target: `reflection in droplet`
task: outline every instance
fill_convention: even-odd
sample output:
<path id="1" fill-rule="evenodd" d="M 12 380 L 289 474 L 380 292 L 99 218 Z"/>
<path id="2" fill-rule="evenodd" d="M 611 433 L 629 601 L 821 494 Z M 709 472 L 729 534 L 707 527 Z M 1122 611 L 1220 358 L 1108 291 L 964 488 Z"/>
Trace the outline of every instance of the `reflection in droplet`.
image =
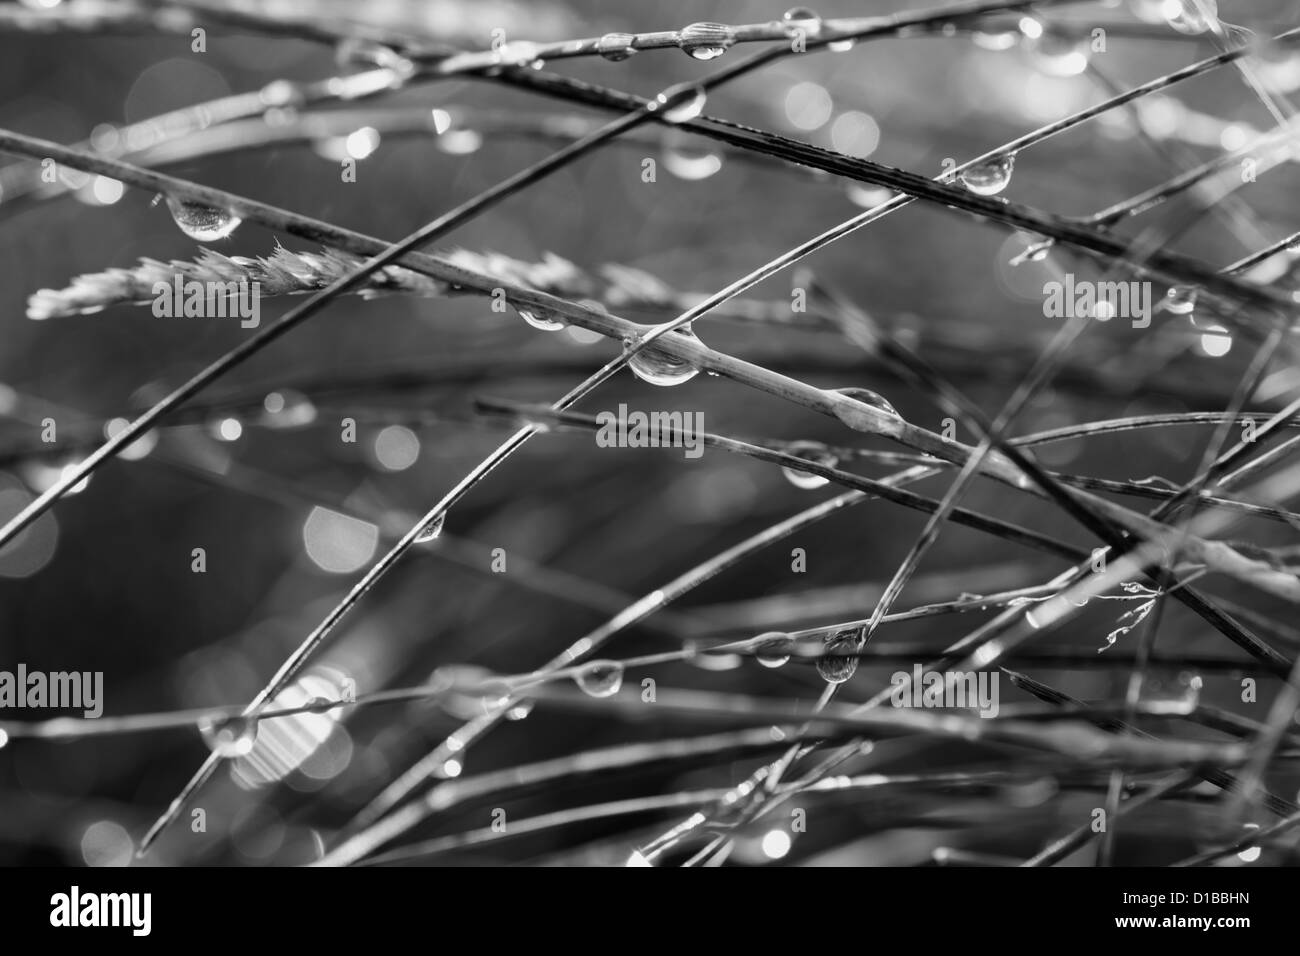
<path id="1" fill-rule="evenodd" d="M 172 196 L 166 196 L 166 203 L 174 221 L 187 236 L 198 241 L 207 242 L 229 237 L 243 220 L 231 211 L 177 198 Z"/>
<path id="2" fill-rule="evenodd" d="M 1011 181 L 1014 165 L 1014 154 L 1005 154 L 964 170 L 959 175 L 960 180 L 969 191 L 981 196 L 993 196 L 1003 191 Z"/>
<path id="3" fill-rule="evenodd" d="M 838 463 L 838 459 L 827 452 L 824 446 L 810 442 L 794 442 L 785 449 L 788 454 L 814 462 L 827 468 L 834 468 Z M 829 484 L 830 479 L 819 475 L 799 470 L 792 467 L 782 466 L 782 473 L 791 484 L 802 490 L 813 490 Z"/>
<path id="4" fill-rule="evenodd" d="M 634 354 L 628 362 L 629 367 L 636 376 L 647 383 L 665 387 L 681 384 L 695 377 L 699 372 L 690 362 L 673 356 L 656 348 L 657 344 L 653 343 Z M 669 335 L 682 336 L 698 341 L 689 324 L 658 338 L 665 338 Z"/>
<path id="5" fill-rule="evenodd" d="M 590 696 L 600 698 L 613 696 L 621 689 L 624 677 L 624 667 L 622 663 L 610 660 L 592 661 L 583 667 L 574 678 L 575 682 L 580 689 Z"/>
<path id="6" fill-rule="evenodd" d="M 710 60 L 722 56 L 735 41 L 735 34 L 731 27 L 723 24 L 711 22 L 697 22 L 684 27 L 680 32 L 678 39 L 678 46 L 691 57 L 698 60 Z"/>

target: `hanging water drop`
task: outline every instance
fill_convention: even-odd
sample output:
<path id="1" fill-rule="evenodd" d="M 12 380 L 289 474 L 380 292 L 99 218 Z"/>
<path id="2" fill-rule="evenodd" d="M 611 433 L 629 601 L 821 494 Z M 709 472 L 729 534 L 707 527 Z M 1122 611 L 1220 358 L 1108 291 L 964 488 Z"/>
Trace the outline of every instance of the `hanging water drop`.
<path id="1" fill-rule="evenodd" d="M 256 721 L 247 717 L 224 718 L 205 717 L 199 721 L 199 731 L 204 741 L 215 755 L 226 759 L 246 756 L 252 751 L 257 738 L 258 728 Z"/>
<path id="2" fill-rule="evenodd" d="M 662 92 L 646 107 L 652 112 L 660 112 L 665 123 L 682 124 L 698 118 L 702 114 L 707 101 L 707 93 L 703 88 L 690 86 L 676 86 Z"/>
<path id="3" fill-rule="evenodd" d="M 787 28 L 787 34 L 792 36 L 801 32 L 805 38 L 812 38 L 819 35 L 822 24 L 821 18 L 817 13 L 806 7 L 795 7 L 786 11 L 782 18 Z"/>
<path id="4" fill-rule="evenodd" d="M 660 386 L 674 386 L 688 381 L 699 373 L 690 362 L 676 358 L 658 349 L 653 344 L 639 351 L 629 359 L 628 364 L 634 374 L 643 381 Z M 699 342 L 688 324 L 667 334 L 683 336 Z"/>
<path id="5" fill-rule="evenodd" d="M 531 700 L 525 700 L 519 702 L 507 710 L 505 714 L 506 719 L 512 721 L 519 721 L 524 719 L 530 715 L 535 706 L 535 702 Z"/>
<path id="6" fill-rule="evenodd" d="M 229 210 L 167 196 L 166 201 L 169 210 L 178 227 L 190 238 L 205 242 L 226 238 L 240 225 L 242 219 Z"/>
<path id="7" fill-rule="evenodd" d="M 1177 315 L 1190 315 L 1194 312 L 1198 295 L 1198 289 L 1193 286 L 1174 286 L 1168 290 L 1163 303 L 1166 310 Z"/>
<path id="8" fill-rule="evenodd" d="M 423 526 L 413 541 L 417 543 L 425 543 L 433 541 L 439 537 L 442 531 L 445 519 L 445 513 L 440 513 L 437 517 Z"/>
<path id="9" fill-rule="evenodd" d="M 860 387 L 848 387 L 833 390 L 837 393 L 877 409 L 896 418 L 902 418 L 897 411 L 884 397 L 869 389 Z"/>
<path id="10" fill-rule="evenodd" d="M 697 181 L 709 178 L 722 168 L 722 162 L 718 154 L 710 150 L 669 146 L 663 153 L 663 164 L 675 177 L 688 181 Z"/>
<path id="11" fill-rule="evenodd" d="M 788 633 L 780 632 L 767 632 L 754 639 L 755 657 L 759 664 L 768 668 L 779 668 L 789 661 L 794 641 Z"/>
<path id="12" fill-rule="evenodd" d="M 529 326 L 542 331 L 557 331 L 565 328 L 567 323 L 556 313 L 550 310 L 538 307 L 531 307 L 527 309 L 517 307 L 516 310 Z"/>
<path id="13" fill-rule="evenodd" d="M 619 661 L 601 660 L 588 663 L 574 678 L 576 684 L 584 692 L 592 697 L 604 698 L 616 695 L 621 688 L 624 676 L 624 666 Z"/>
<path id="14" fill-rule="evenodd" d="M 607 60 L 616 62 L 628 59 L 637 52 L 634 46 L 635 38 L 632 34 L 614 32 L 603 35 L 597 42 L 597 51 L 599 55 Z"/>
<path id="15" fill-rule="evenodd" d="M 826 46 L 831 52 L 841 53 L 850 51 L 857 45 L 857 39 L 853 37 L 848 37 L 843 39 L 830 42 Z"/>
<path id="16" fill-rule="evenodd" d="M 850 183 L 846 190 L 849 200 L 859 207 L 866 209 L 872 209 L 883 204 L 893 198 L 895 194 L 887 188 L 858 183 Z"/>
<path id="17" fill-rule="evenodd" d="M 1014 163 L 1014 154 L 1005 154 L 964 170 L 959 175 L 960 180 L 969 191 L 981 196 L 993 196 L 1003 191 L 1011 181 Z"/>
<path id="18" fill-rule="evenodd" d="M 1009 263 L 1012 266 L 1018 266 L 1028 262 L 1033 263 L 1042 261 L 1046 259 L 1054 246 L 1055 239 L 1044 238 L 1033 241 L 1020 253 L 1011 259 Z"/>
<path id="19" fill-rule="evenodd" d="M 857 656 L 834 656 L 838 655 L 856 655 L 863 645 L 860 629 L 856 628 L 837 632 L 824 640 L 823 657 L 818 659 L 817 668 L 820 675 L 829 683 L 835 684 L 842 683 L 850 679 L 856 671 L 858 664 Z"/>
<path id="20" fill-rule="evenodd" d="M 735 32 L 727 25 L 711 22 L 697 22 L 687 26 L 680 31 L 678 38 L 678 46 L 692 58 L 707 61 L 722 56 L 735 42 Z"/>
<path id="21" fill-rule="evenodd" d="M 811 461 L 828 468 L 834 468 L 838 463 L 838 459 L 827 452 L 823 446 L 812 442 L 795 442 L 785 449 L 788 454 Z M 791 467 L 783 466 L 782 473 L 791 484 L 802 490 L 814 490 L 829 484 L 828 478 Z"/>

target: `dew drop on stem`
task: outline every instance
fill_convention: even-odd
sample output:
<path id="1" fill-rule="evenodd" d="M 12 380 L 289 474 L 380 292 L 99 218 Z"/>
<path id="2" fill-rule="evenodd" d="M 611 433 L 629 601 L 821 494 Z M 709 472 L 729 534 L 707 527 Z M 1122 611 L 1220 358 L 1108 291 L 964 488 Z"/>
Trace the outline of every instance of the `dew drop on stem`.
<path id="1" fill-rule="evenodd" d="M 519 721 L 528 717 L 534 709 L 535 702 L 531 700 L 525 700 L 519 702 L 507 710 L 505 714 L 506 719 L 512 721 Z"/>
<path id="2" fill-rule="evenodd" d="M 665 122 L 673 124 L 686 123 L 701 116 L 707 102 L 707 93 L 702 87 L 684 86 L 676 86 L 662 92 L 648 106 L 649 111 L 660 114 Z"/>
<path id="3" fill-rule="evenodd" d="M 1011 181 L 1014 165 L 1014 154 L 1005 154 L 971 167 L 961 172 L 959 177 L 963 185 L 972 193 L 982 196 L 993 196 L 1003 191 Z"/>
<path id="4" fill-rule="evenodd" d="M 698 370 L 689 362 L 675 357 L 657 349 L 653 343 L 634 354 L 628 361 L 629 367 L 638 378 L 650 384 L 661 386 L 674 386 L 690 380 L 698 374 Z M 699 341 L 688 324 L 667 334 L 687 337 L 697 342 Z"/>
<path id="5" fill-rule="evenodd" d="M 590 662 L 574 676 L 575 684 L 585 693 L 596 698 L 605 698 L 615 695 L 621 689 L 624 677 L 624 666 L 620 662 L 608 660 Z"/>
<path id="6" fill-rule="evenodd" d="M 168 196 L 166 203 L 176 225 L 189 237 L 198 241 L 207 242 L 229 237 L 243 220 L 229 210 Z"/>
<path id="7" fill-rule="evenodd" d="M 616 62 L 628 59 L 637 52 L 634 46 L 635 36 L 625 33 L 608 33 L 599 38 L 597 42 L 597 51 L 600 56 L 607 60 Z"/>
<path id="8" fill-rule="evenodd" d="M 839 655 L 856 655 L 864 643 L 860 629 L 855 628 L 837 632 L 824 640 L 823 657 L 818 659 L 817 668 L 819 673 L 828 683 L 837 684 L 849 680 L 857 670 L 858 661 L 856 656 L 835 656 Z"/>
<path id="9" fill-rule="evenodd" d="M 417 543 L 425 543 L 434 541 L 439 537 L 442 531 L 445 520 L 445 513 L 442 513 L 422 527 L 414 540 Z"/>
<path id="10" fill-rule="evenodd" d="M 768 668 L 779 668 L 789 661 L 793 645 L 793 639 L 787 632 L 766 632 L 753 640 L 756 661 L 761 665 Z"/>
<path id="11" fill-rule="evenodd" d="M 199 723 L 200 734 L 205 743 L 216 756 L 229 759 L 246 756 L 252 751 L 257 738 L 258 726 L 256 720 L 245 717 L 224 718 L 218 717 L 204 717 Z"/>
<path id="12" fill-rule="evenodd" d="M 870 389 L 859 387 L 848 387 L 833 390 L 837 393 L 872 407 L 896 418 L 901 418 L 896 409 L 882 396 Z"/>
<path id="13" fill-rule="evenodd" d="M 823 446 L 810 442 L 797 442 L 788 446 L 786 450 L 788 454 L 814 462 L 828 468 L 834 468 L 838 463 L 838 459 L 827 452 Z M 786 479 L 795 487 L 802 490 L 814 490 L 825 486 L 830 483 L 828 478 L 791 467 L 783 467 L 782 472 Z"/>
<path id="14" fill-rule="evenodd" d="M 728 25 L 711 22 L 697 22 L 684 27 L 679 33 L 678 46 L 693 59 L 708 61 L 721 56 L 735 43 L 735 33 Z"/>
<path id="15" fill-rule="evenodd" d="M 531 307 L 527 309 L 516 308 L 517 312 L 529 326 L 542 331 L 557 331 L 565 328 L 567 323 L 555 312 L 539 307 Z"/>

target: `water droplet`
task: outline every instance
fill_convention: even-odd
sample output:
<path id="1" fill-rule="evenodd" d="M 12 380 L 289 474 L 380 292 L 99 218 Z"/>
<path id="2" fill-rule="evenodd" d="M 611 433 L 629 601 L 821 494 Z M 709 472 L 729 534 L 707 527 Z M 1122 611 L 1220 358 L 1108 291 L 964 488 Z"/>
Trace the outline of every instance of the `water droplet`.
<path id="1" fill-rule="evenodd" d="M 229 210 L 167 196 L 166 201 L 169 210 L 178 227 L 190 238 L 204 242 L 217 240 L 229 236 L 241 223 L 242 219 Z"/>
<path id="2" fill-rule="evenodd" d="M 530 715 L 535 706 L 535 701 L 529 700 L 525 700 L 518 703 L 507 710 L 505 716 L 507 720 L 514 721 L 519 721 L 524 719 Z"/>
<path id="3" fill-rule="evenodd" d="M 685 148 L 672 146 L 665 150 L 663 156 L 663 164 L 672 174 L 681 179 L 689 181 L 697 181 L 709 178 L 722 168 L 722 161 L 718 154 L 708 149 Z"/>
<path id="4" fill-rule="evenodd" d="M 690 363 L 672 356 L 658 349 L 652 344 L 633 355 L 628 364 L 634 374 L 643 381 L 660 386 L 674 386 L 685 382 L 698 375 L 698 370 Z M 672 335 L 681 335 L 699 342 L 688 324 L 667 334 Z"/>
<path id="5" fill-rule="evenodd" d="M 1039 262 L 1045 260 L 1050 253 L 1055 243 L 1055 239 L 1040 239 L 1032 242 L 1020 253 L 1011 259 L 1009 263 L 1012 266 L 1018 266 L 1028 262 Z"/>
<path id="6" fill-rule="evenodd" d="M 885 413 L 898 418 L 902 418 L 894 407 L 882 396 L 870 389 L 858 387 L 848 387 L 833 390 L 838 393 L 854 400 L 873 407 Z"/>
<path id="7" fill-rule="evenodd" d="M 1161 7 L 1161 11 L 1169 25 L 1179 32 L 1190 35 L 1203 33 L 1211 29 L 1213 22 L 1217 20 L 1217 0 L 1165 0 Z M 1210 15 L 1202 14 L 1202 8 L 1206 9 Z"/>
<path id="8" fill-rule="evenodd" d="M 840 656 L 823 656 L 818 659 L 817 668 L 820 675 L 829 683 L 836 684 L 850 680 L 859 665 L 856 657 Z M 834 633 L 824 640 L 823 655 L 856 654 L 864 644 L 859 627 Z"/>
<path id="9" fill-rule="evenodd" d="M 792 36 L 801 31 L 805 38 L 817 37 L 820 32 L 822 24 L 821 18 L 817 13 L 806 7 L 795 7 L 786 11 L 782 18 L 787 26 L 787 34 Z"/>
<path id="10" fill-rule="evenodd" d="M 452 758 L 444 762 L 436 774 L 446 779 L 457 778 L 462 773 L 463 765 L 459 759 Z"/>
<path id="11" fill-rule="evenodd" d="M 1194 312 L 1199 290 L 1193 286 L 1174 286 L 1168 290 L 1163 303 L 1166 310 L 1176 315 L 1190 315 Z"/>
<path id="12" fill-rule="evenodd" d="M 697 22 L 684 27 L 680 32 L 677 45 L 692 58 L 708 61 L 722 56 L 735 41 L 735 34 L 731 27 L 723 24 L 711 22 Z"/>
<path id="13" fill-rule="evenodd" d="M 660 112 L 665 122 L 676 124 L 686 123 L 699 117 L 703 113 L 707 100 L 707 92 L 701 87 L 679 85 L 661 92 L 647 107 L 652 112 Z"/>
<path id="14" fill-rule="evenodd" d="M 388 70 L 392 75 L 391 84 L 394 88 L 401 85 L 414 76 L 417 68 L 413 62 L 386 45 L 369 40 L 347 37 L 336 46 L 335 57 L 337 65 L 342 69 L 350 71 L 369 70 L 377 68 Z"/>
<path id="15" fill-rule="evenodd" d="M 616 695 L 622 686 L 624 675 L 624 667 L 620 662 L 608 660 L 590 662 L 574 678 L 576 684 L 584 693 L 597 698 L 604 698 Z"/>
<path id="16" fill-rule="evenodd" d="M 827 43 L 827 47 L 830 51 L 838 53 L 847 52 L 853 49 L 857 43 L 857 38 L 849 37 Z"/>
<path id="17" fill-rule="evenodd" d="M 827 452 L 823 446 L 810 442 L 795 442 L 785 449 L 788 454 L 814 462 L 828 468 L 834 468 L 838 463 L 838 459 Z M 813 490 L 823 487 L 829 483 L 829 478 L 792 468 L 783 466 L 782 473 L 791 484 L 802 490 Z"/>
<path id="18" fill-rule="evenodd" d="M 3 749 L 8 743 L 10 738 L 8 733 L 4 730 L 0 728 L 0 749 Z"/>
<path id="19" fill-rule="evenodd" d="M 199 723 L 199 731 L 204 741 L 214 754 L 223 758 L 234 758 L 246 756 L 252 751 L 257 738 L 258 726 L 255 720 L 243 717 L 225 718 L 204 717 Z"/>
<path id="20" fill-rule="evenodd" d="M 517 312 L 529 326 L 542 331 L 557 331 L 565 328 L 567 324 L 559 314 L 547 309 L 537 307 L 528 309 L 516 308 Z"/>
<path id="21" fill-rule="evenodd" d="M 760 665 L 770 668 L 777 668 L 787 663 L 790 658 L 793 645 L 793 640 L 789 634 L 782 632 L 768 632 L 754 639 L 755 656 Z"/>
<path id="22" fill-rule="evenodd" d="M 597 41 L 597 51 L 601 57 L 611 61 L 622 61 L 628 59 L 637 52 L 633 45 L 635 38 L 632 34 L 614 32 L 606 34 Z"/>
<path id="23" fill-rule="evenodd" d="M 893 198 L 895 194 L 887 188 L 858 183 L 851 183 L 846 190 L 849 200 L 859 207 L 866 209 L 871 209 L 883 204 Z"/>
<path id="24" fill-rule="evenodd" d="M 1016 47 L 1022 35 L 1014 31 L 993 33 L 980 31 L 974 31 L 971 36 L 972 42 L 977 46 L 983 49 L 995 51 L 1004 51 Z"/>
<path id="25" fill-rule="evenodd" d="M 445 520 L 445 511 L 422 527 L 414 540 L 417 543 L 426 543 L 436 540 L 441 534 Z"/>
<path id="26" fill-rule="evenodd" d="M 1014 153 L 995 157 L 986 162 L 962 171 L 959 175 L 960 180 L 969 191 L 981 196 L 993 196 L 1003 191 L 1011 181 L 1014 163 Z"/>

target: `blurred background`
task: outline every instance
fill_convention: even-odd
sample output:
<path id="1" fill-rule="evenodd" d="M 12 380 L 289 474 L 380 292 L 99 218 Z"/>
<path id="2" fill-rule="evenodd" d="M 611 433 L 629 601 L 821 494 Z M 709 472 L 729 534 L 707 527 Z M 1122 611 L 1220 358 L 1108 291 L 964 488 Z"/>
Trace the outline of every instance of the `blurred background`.
<path id="1" fill-rule="evenodd" d="M 0 552 L 0 669 L 103 671 L 106 716 L 244 703 L 390 544 L 509 433 L 510 423 L 474 414 L 476 396 L 550 403 L 618 352 L 617 344 L 574 329 L 544 334 L 479 297 L 431 298 L 346 296 L 224 378 Z M 19 28 L 36 4 L 6 4 L 0 41 L 0 127 L 66 144 L 81 144 L 386 240 L 396 240 L 608 118 L 608 114 L 474 78 L 415 83 L 377 98 L 296 108 L 267 94 L 268 110 L 236 127 L 175 131 L 153 117 L 286 81 L 308 82 L 356 71 L 355 55 L 313 40 L 261 33 L 177 4 L 206 28 L 206 51 L 193 52 L 189 30 Z M 710 449 L 693 461 L 674 450 L 597 448 L 590 434 L 555 431 L 531 441 L 452 510 L 438 541 L 416 547 L 351 613 L 281 702 L 418 685 L 449 664 L 514 674 L 535 668 L 632 601 L 733 544 L 837 492 L 795 487 L 776 466 Z M 709 94 L 707 114 L 929 176 L 1108 96 L 1217 52 L 1211 36 L 1171 25 L 1167 3 L 1071 3 L 1035 15 L 1039 23 L 1108 28 L 1103 53 L 1008 15 L 974 37 L 968 28 L 786 58 Z M 116 427 L 250 333 L 232 321 L 160 318 L 134 304 L 35 322 L 27 299 L 85 273 L 200 254 L 152 194 L 63 168 L 57 195 L 43 195 L 38 161 L 9 156 L 0 197 L 0 513 L 13 515 Z M 535 263 L 556 255 L 588 275 L 614 263 L 652 275 L 675 295 L 710 292 L 888 195 L 653 125 L 602 148 L 462 227 L 433 251 L 462 249 Z M 817 279 L 896 331 L 987 413 L 996 414 L 1060 324 L 1042 314 L 1042 284 L 1066 271 L 1098 279 L 1097 267 L 1065 252 L 1010 266 L 1035 238 L 919 203 L 829 246 L 804 263 Z M 467 716 L 429 703 L 396 703 L 264 723 L 253 752 L 225 763 L 198 796 L 206 833 L 183 818 L 140 865 L 305 863 L 362 807 Z M 1021 781 L 965 791 L 889 789 L 810 799 L 807 831 L 773 842 L 770 823 L 737 834 L 731 864 L 927 865 L 941 846 L 1022 859 L 1083 821 L 1104 796 L 1105 775 L 1070 781 L 1030 766 Z M 198 731 L 178 730 L 55 743 L 16 739 L 0 751 L 0 863 L 120 866 L 208 752 Z M 616 658 L 868 616 L 925 516 L 873 500 L 819 522 L 709 581 L 600 652 Z M 1255 139 L 1276 122 L 1230 67 L 1175 87 L 1020 154 L 1006 198 L 1065 215 L 1086 216 Z M 1224 410 L 1255 348 L 1164 311 L 1147 330 L 1095 322 L 1013 428 L 1016 434 L 1131 415 Z M 346 22 L 468 50 L 488 49 L 495 34 L 534 42 L 677 29 L 697 19 L 739 24 L 780 20 L 784 3 L 659 3 L 278 0 L 254 12 L 291 21 Z M 824 388 L 871 387 L 916 425 L 941 432 L 945 412 L 812 314 L 777 322 L 706 317 L 693 330 L 708 345 Z M 465 802 L 406 836 L 446 835 L 574 806 L 737 783 L 780 746 L 588 776 Z M 899 451 L 802 408 L 715 376 L 659 389 L 623 371 L 579 408 L 702 411 L 707 430 L 754 441 L 810 441 Z M 469 776 L 600 747 L 714 731 L 677 716 L 630 720 L 539 705 L 526 719 L 503 723 L 446 772 Z M 949 523 L 898 608 L 1043 583 L 1067 564 Z M 1183 695 L 1199 676 L 1201 700 L 1262 720 L 1279 684 L 1198 618 L 1170 602 L 1156 652 L 1244 662 L 1242 669 L 1153 668 L 1147 695 Z M 1211 433 L 1207 427 L 1167 427 L 1044 446 L 1039 460 L 1055 470 L 1119 480 L 1191 478 Z M 621 863 L 633 847 L 687 814 L 676 810 L 551 829 L 429 857 L 430 863 Z M 1170 247 L 1221 267 L 1295 230 L 1296 168 L 1284 162 L 1230 200 L 1241 229 L 1207 215 Z M 652 676 L 660 687 L 747 694 L 807 708 L 825 685 L 813 666 L 711 657 L 627 672 L 625 695 Z M 1134 815 L 1117 844 L 1118 863 L 1169 863 L 1221 840 L 1205 792 Z M 858 703 L 987 618 L 974 612 L 885 625 L 872 642 L 900 649 L 897 660 L 864 662 L 840 699 Z M 719 68 L 666 48 L 612 63 L 593 57 L 554 61 L 546 69 L 643 96 Z M 880 743 L 853 768 L 874 773 L 1010 768 L 1023 757 L 991 747 L 912 738 Z M 1010 663 L 1079 699 L 1122 698 L 1137 631 L 1084 666 Z M 982 481 L 962 503 L 1088 549 L 1096 543 L 1048 504 Z M 1097 652 L 1129 605 L 1102 601 L 1041 641 L 1043 650 Z M 1228 580 L 1207 578 L 1204 590 L 1277 625 L 1267 636 L 1293 655 L 1290 610 Z M 320 248 L 247 222 L 208 248 L 247 258 Z M 1219 0 L 1222 20 L 1262 30 L 1297 26 L 1293 3 Z M 791 303 L 792 274 L 783 272 L 744 296 L 774 315 Z M 1233 535 L 1262 548 L 1295 542 L 1287 525 L 1249 519 Z M 1279 96 L 1300 92 L 1300 59 L 1275 56 L 1262 65 Z M 1276 411 L 1298 383 L 1285 368 L 1247 407 Z M 826 17 L 892 13 L 928 4 L 872 1 L 816 11 Z M 1175 222 L 1191 205 L 1179 199 L 1123 230 Z M 1151 722 L 1151 730 L 1196 739 L 1223 739 L 1191 724 Z M 1289 253 L 1256 279 L 1294 285 Z M 1277 846 L 1229 865 L 1290 863 Z M 1279 770 L 1269 788 L 1293 800 L 1300 779 Z M 610 305 L 617 315 L 662 322 L 665 311 Z M 263 327 L 300 298 L 263 301 Z M 1241 676 L 1259 679 L 1259 703 L 1241 703 Z M 940 475 L 915 489 L 938 498 L 950 477 Z M 1033 701 L 1002 680 L 1002 705 Z M 340 161 L 356 159 L 356 182 L 341 182 Z M 44 419 L 57 422 L 58 442 L 41 442 Z M 846 465 L 877 477 L 891 470 L 868 462 Z M 806 571 L 791 570 L 793 547 L 806 550 Z M 492 571 L 492 549 L 505 549 L 506 572 Z"/>

